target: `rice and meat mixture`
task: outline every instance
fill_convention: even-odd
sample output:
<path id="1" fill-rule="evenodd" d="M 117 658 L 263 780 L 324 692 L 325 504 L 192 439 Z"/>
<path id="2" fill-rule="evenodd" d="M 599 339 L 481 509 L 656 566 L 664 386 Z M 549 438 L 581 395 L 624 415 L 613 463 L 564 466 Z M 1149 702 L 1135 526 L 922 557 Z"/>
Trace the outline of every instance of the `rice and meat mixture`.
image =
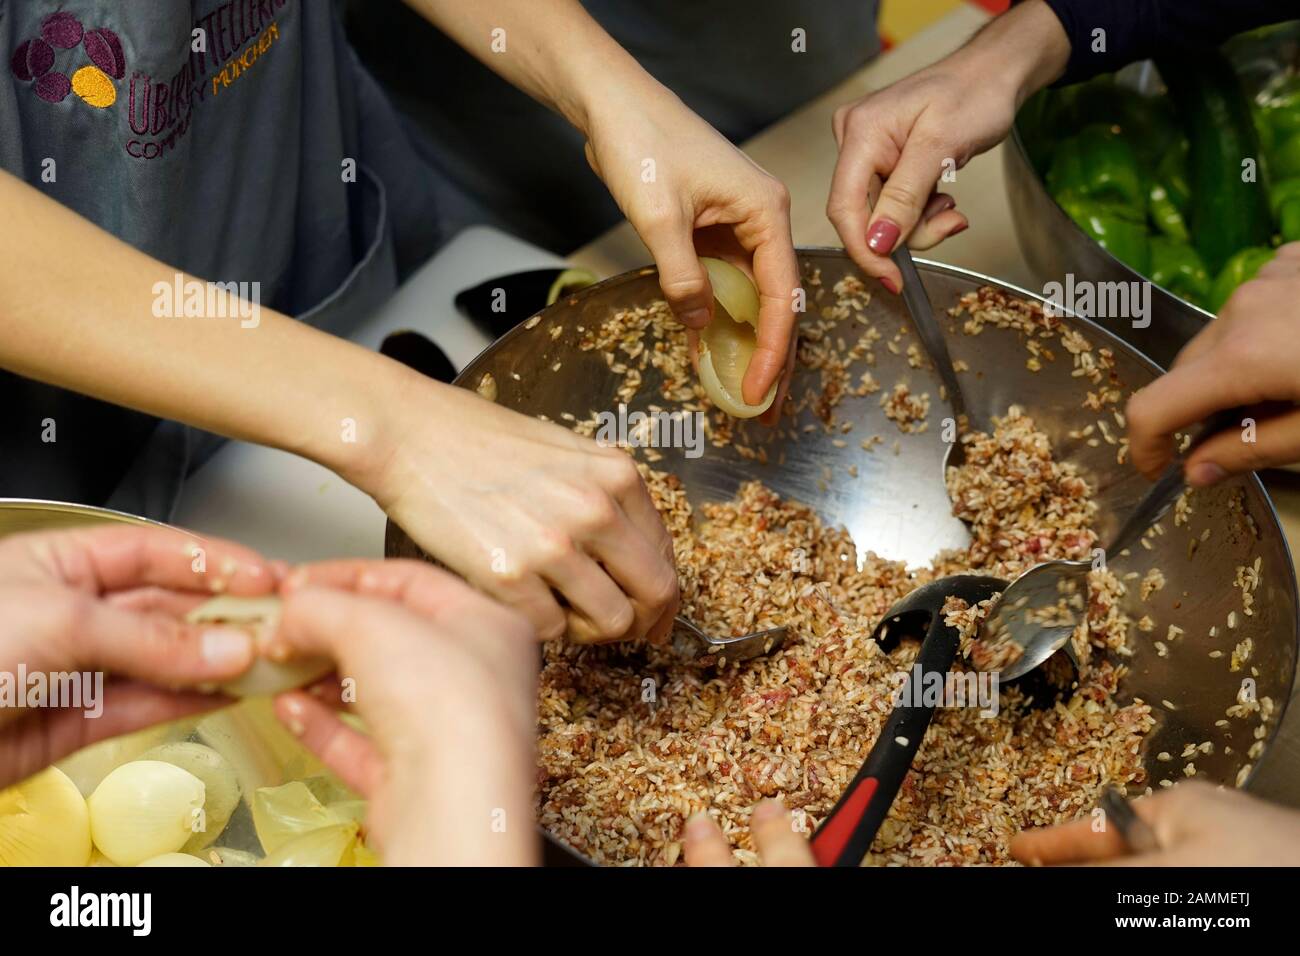
<path id="1" fill-rule="evenodd" d="M 918 646 L 910 641 L 887 653 L 871 638 L 872 627 L 895 601 L 938 576 L 977 570 L 1007 578 L 1040 559 L 1087 557 L 1094 541 L 1089 487 L 1068 465 L 1053 461 L 1049 443 L 1030 418 L 1013 407 L 990 435 L 969 436 L 967 464 L 948 478 L 958 514 L 973 524 L 969 550 L 943 553 L 922 570 L 857 551 L 846 530 L 825 526 L 810 507 L 782 499 L 755 480 L 742 485 L 734 500 L 693 511 L 676 477 L 643 464 L 643 474 L 674 540 L 684 616 L 711 633 L 734 635 L 785 624 L 791 629 L 782 650 L 744 664 L 678 660 L 668 646 L 553 644 L 546 646 L 539 705 L 539 818 L 550 833 L 598 862 L 616 865 L 672 865 L 679 860 L 684 821 L 701 808 L 719 821 L 740 863 L 757 863 L 746 826 L 751 809 L 762 797 L 780 797 L 811 833 L 830 810 L 874 743 L 891 709 L 900 674 L 909 670 Z M 1082 664 L 1079 684 L 1053 707 L 1032 709 L 1014 688 L 1003 688 L 998 716 L 983 716 L 977 706 L 940 708 L 867 862 L 878 864 L 1007 864 L 1007 842 L 1019 829 L 1069 820 L 1092 808 L 1105 784 L 1146 786 L 1139 745 L 1154 723 L 1147 704 L 1117 702 L 1129 621 L 1119 608 L 1125 585 L 1109 571 L 1093 572 L 1086 618 L 1074 638 Z M 985 609 L 951 600 L 947 619 L 962 628 L 965 650 Z"/>

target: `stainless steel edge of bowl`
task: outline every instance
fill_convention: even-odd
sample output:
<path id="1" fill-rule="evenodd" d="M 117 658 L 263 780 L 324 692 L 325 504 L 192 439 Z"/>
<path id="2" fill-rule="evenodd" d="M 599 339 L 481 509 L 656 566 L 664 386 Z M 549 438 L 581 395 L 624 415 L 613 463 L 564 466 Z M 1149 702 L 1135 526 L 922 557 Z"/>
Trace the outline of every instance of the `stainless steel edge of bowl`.
<path id="1" fill-rule="evenodd" d="M 1089 316 L 1093 320 L 1162 367 L 1168 367 L 1184 344 L 1214 318 L 1213 314 L 1170 293 L 1111 254 L 1082 230 L 1050 195 L 1044 181 L 1030 161 L 1017 124 L 1002 149 L 1005 182 L 1018 244 L 1027 263 L 1041 283 L 1066 282 L 1066 275 L 1096 283 L 1148 283 L 1151 291 L 1149 325 L 1139 328 L 1128 318 Z"/>
<path id="2" fill-rule="evenodd" d="M 1132 577 L 1125 607 L 1135 619 L 1150 614 L 1158 630 L 1134 635 L 1136 650 L 1123 692 L 1151 703 L 1158 722 L 1143 751 L 1151 781 L 1180 778 L 1184 761 L 1159 762 L 1157 753 L 1180 754 L 1187 744 L 1215 741 L 1214 753 L 1195 758 L 1199 777 L 1231 785 L 1249 761 L 1248 786 L 1270 772 L 1269 753 L 1293 686 L 1300 629 L 1295 571 L 1282 529 L 1261 483 L 1251 475 L 1196 496 L 1194 514 L 1181 528 L 1169 517 L 1153 548 L 1112 560 L 1112 567 Z M 873 373 L 884 389 L 901 380 L 933 396 L 929 431 L 906 436 L 882 415 L 878 395 L 846 399 L 837 410 L 839 420 L 855 422 L 854 431 L 844 436 L 787 428 L 781 436 L 755 423 L 737 424 L 737 439 L 768 454 L 767 465 L 743 457 L 733 448 L 708 447 L 700 458 L 687 458 L 680 449 L 660 449 L 666 458 L 655 466 L 678 474 L 693 505 L 730 499 L 742 481 L 759 478 L 779 493 L 813 506 L 825 521 L 847 527 L 860 549 L 916 564 L 948 544 L 951 512 L 939 469 L 945 447 L 936 425 L 944 413 L 934 371 L 909 367 L 904 347 L 916 338 L 909 332 L 898 355 L 879 347 Z M 645 305 L 661 297 L 653 267 L 614 276 L 558 302 L 495 342 L 466 367 L 455 383 L 473 390 L 488 373 L 495 379 L 498 404 L 559 422 L 566 411 L 582 419 L 594 411 L 615 409 L 619 382 L 599 352 L 578 349 L 583 329 L 596 329 L 614 310 Z M 988 326 L 978 335 L 964 334 L 956 320 L 943 322 L 953 358 L 969 363 L 963 384 L 975 412 L 1002 415 L 1011 403 L 1021 405 L 1051 438 L 1058 458 L 1074 462 L 1096 490 L 1102 538 L 1142 495 L 1147 483 L 1130 468 L 1116 462 L 1116 445 L 1080 431 L 1104 416 L 1083 407 L 1084 380 L 1071 376 L 1071 357 L 1055 339 L 1043 341 L 1056 355 L 1031 372 L 1022 334 Z M 1126 394 L 1152 380 L 1161 369 L 1097 323 L 1067 314 L 1062 322 L 1115 354 L 1115 378 Z M 932 300 L 941 311 L 983 285 L 1042 303 L 1036 294 L 966 270 L 917 260 Z M 1276 708 L 1261 761 L 1246 760 L 1257 721 L 1231 720 L 1225 729 L 1214 726 L 1237 697 L 1243 676 L 1254 679 L 1258 697 L 1271 696 Z M 860 274 L 841 249 L 801 249 L 798 254 L 806 280 L 817 273 L 827 293 L 842 276 Z M 879 291 L 869 279 L 873 294 L 865 319 L 886 334 L 911 327 L 901 299 Z M 1261 558 L 1261 581 L 1251 617 L 1242 613 L 1241 589 L 1232 586 L 1237 567 L 1253 563 Z M 658 396 L 659 373 L 649 366 L 628 411 L 668 404 Z M 1228 664 L 1234 645 L 1247 636 L 1255 641 L 1254 656 L 1243 673 L 1230 672 Z M 389 525 L 386 554 L 409 556 L 421 553 L 400 528 Z M 1141 602 L 1137 580 L 1158 565 L 1169 583 Z M 795 388 L 818 387 L 818 372 L 798 367 Z M 873 453 L 861 450 L 858 442 L 875 433 L 885 438 Z M 1156 639 L 1168 642 L 1172 653 L 1163 658 L 1152 647 Z M 1182 637 L 1167 640 L 1168 625 L 1182 627 Z M 1189 558 L 1190 540 L 1209 534 Z M 1229 631 L 1226 616 L 1235 609 L 1237 627 Z M 811 309 L 819 308 L 814 286 L 809 285 Z M 1113 437 L 1123 433 L 1107 410 Z"/>

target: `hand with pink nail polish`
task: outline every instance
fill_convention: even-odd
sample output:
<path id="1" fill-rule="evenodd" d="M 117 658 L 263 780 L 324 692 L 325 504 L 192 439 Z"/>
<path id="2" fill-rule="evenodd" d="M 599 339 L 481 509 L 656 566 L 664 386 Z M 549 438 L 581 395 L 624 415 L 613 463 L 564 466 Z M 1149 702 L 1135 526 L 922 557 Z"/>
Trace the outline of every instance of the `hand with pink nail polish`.
<path id="1" fill-rule="evenodd" d="M 1173 455 L 1173 435 L 1216 412 L 1235 407 L 1245 408 L 1250 422 L 1209 439 L 1188 457 L 1185 476 L 1194 487 L 1214 484 L 1225 477 L 1269 467 L 1300 462 L 1300 312 L 1300 244 L 1284 244 L 1254 278 L 1238 287 L 1214 319 L 1181 350 L 1168 372 L 1132 396 L 1126 409 L 1131 462 L 1143 474 L 1153 478 L 1163 470 Z"/>
<path id="2" fill-rule="evenodd" d="M 344 701 L 339 693 L 292 692 L 276 698 L 275 713 L 295 735 L 349 786 L 368 800 L 368 840 L 378 848 L 385 865 L 533 865 L 540 860 L 531 799 L 536 782 L 536 683 L 540 658 L 533 630 L 525 617 L 484 596 L 454 576 L 422 562 L 348 560 L 306 566 L 291 575 L 282 587 L 283 609 L 274 642 L 301 656 L 326 656 L 336 660 L 338 680 L 350 680 L 349 704 L 366 725 L 364 734 L 338 717 Z"/>
<path id="3" fill-rule="evenodd" d="M 1028 0 L 997 19 L 951 56 L 886 88 L 836 110 L 832 123 L 839 153 L 826 210 L 854 263 L 896 293 L 901 287 L 901 273 L 888 257 L 901 240 L 914 250 L 925 250 L 964 230 L 968 224 L 951 197 L 935 189 L 973 157 L 1004 140 L 1024 99 L 1063 72 L 1071 47 L 1060 22 L 1042 0 Z"/>
<path id="4" fill-rule="evenodd" d="M 218 592 L 251 596 L 272 593 L 278 580 L 270 563 L 239 545 L 165 528 L 114 525 L 65 531 L 13 535 L 0 540 L 0 670 L 16 699 L 0 698 L 0 789 L 27 777 L 62 757 L 92 743 L 227 703 L 226 698 L 192 690 L 235 678 L 251 665 L 255 654 L 251 636 L 241 631 L 186 623 L 183 615 Z M 49 680 L 52 674 L 74 675 L 80 698 L 52 694 L 44 699 L 34 696 L 39 682 L 71 688 L 70 682 Z"/>

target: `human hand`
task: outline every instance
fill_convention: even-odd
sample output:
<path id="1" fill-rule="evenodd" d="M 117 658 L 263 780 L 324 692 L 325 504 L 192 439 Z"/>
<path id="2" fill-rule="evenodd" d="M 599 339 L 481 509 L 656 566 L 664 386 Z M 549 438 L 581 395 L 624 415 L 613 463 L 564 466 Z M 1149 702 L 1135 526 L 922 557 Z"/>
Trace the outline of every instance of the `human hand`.
<path id="1" fill-rule="evenodd" d="M 778 800 L 764 800 L 755 807 L 750 818 L 751 835 L 763 865 L 770 867 L 811 867 L 816 865 L 810 844 L 805 837 L 794 829 L 791 815 Z M 735 862 L 730 845 L 715 821 L 702 811 L 692 816 L 686 823 L 684 839 L 684 852 L 687 865 L 693 867 L 735 866 Z"/>
<path id="2" fill-rule="evenodd" d="M 276 571 L 265 559 L 237 545 L 168 528 L 117 526 L 14 535 L 0 540 L 0 672 L 51 675 L 107 672 L 101 688 L 81 684 L 81 706 L 18 707 L 0 707 L 0 789 L 91 743 L 223 704 L 226 698 L 190 690 L 233 678 L 248 668 L 255 654 L 252 637 L 241 630 L 185 623 L 183 613 L 219 592 L 249 596 L 269 593 L 276 584 Z M 21 704 L 27 701 L 27 687 L 17 686 Z"/>
<path id="3" fill-rule="evenodd" d="M 394 406 L 379 470 L 357 481 L 422 548 L 486 593 L 526 614 L 543 641 L 564 636 L 584 643 L 645 637 L 655 642 L 668 636 L 679 598 L 671 540 L 632 459 L 622 450 L 601 446 L 566 429 L 508 410 L 465 390 L 443 386 L 409 372 L 401 398 Z"/>
<path id="4" fill-rule="evenodd" d="M 661 289 L 680 321 L 695 333 L 707 326 L 714 316 L 713 292 L 701 255 L 728 260 L 751 275 L 759 292 L 758 345 L 743 380 L 744 401 L 759 404 L 775 382 L 781 381 L 775 400 L 761 420 L 771 425 L 779 417 L 793 364 L 797 321 L 795 296 L 801 282 L 791 234 L 788 190 L 647 75 L 643 81 L 613 91 L 591 110 L 586 126 L 587 158 L 650 251 L 658 267 Z"/>
<path id="5" fill-rule="evenodd" d="M 1273 260 L 1263 265 L 1256 277 L 1237 288 L 1218 315 L 1182 349 L 1168 372 L 1131 396 L 1126 412 L 1131 457 L 1135 467 L 1150 478 L 1158 475 L 1172 458 L 1174 433 L 1200 421 L 1216 411 L 1237 407 L 1249 408 L 1256 427 L 1229 430 L 1207 440 L 1189 456 L 1184 472 L 1192 486 L 1211 485 L 1230 475 L 1300 461 L 1300 375 L 1296 375 L 1300 362 L 1300 242 L 1281 246 Z"/>
<path id="6" fill-rule="evenodd" d="M 344 783 L 369 800 L 367 832 L 388 865 L 532 865 L 540 856 L 531 803 L 535 778 L 536 690 L 539 656 L 534 636 L 526 618 L 486 598 L 453 576 L 418 561 L 333 561 L 299 568 L 285 581 L 283 615 L 266 653 L 331 656 L 337 663 L 338 676 L 352 680 L 356 713 L 364 720 L 367 734 L 346 725 L 326 702 L 328 695 L 296 691 L 276 698 L 275 713 Z"/>
<path id="7" fill-rule="evenodd" d="M 1118 828 L 1110 827 L 1095 833 L 1090 816 L 1057 826 L 1024 831 L 1014 837 L 1009 851 L 1020 862 L 1033 865 L 1097 863 L 1130 866 L 1292 866 L 1300 864 L 1300 813 L 1275 806 L 1233 789 L 1219 789 L 1201 781 L 1189 781 L 1131 803 L 1135 813 L 1153 829 L 1160 850 L 1131 856 Z"/>
<path id="8" fill-rule="evenodd" d="M 1031 0 L 1000 16 L 963 48 L 941 61 L 860 100 L 840 107 L 833 116 L 833 130 L 839 151 L 826 211 L 856 265 L 897 293 L 902 287 L 901 273 L 888 257 L 902 239 L 913 249 L 924 250 L 968 227 L 967 218 L 955 210 L 952 197 L 934 190 L 946 171 L 952 173 L 1005 138 L 1024 99 L 1063 71 L 1070 53 L 1068 38 L 1053 12 L 1040 0 Z"/>

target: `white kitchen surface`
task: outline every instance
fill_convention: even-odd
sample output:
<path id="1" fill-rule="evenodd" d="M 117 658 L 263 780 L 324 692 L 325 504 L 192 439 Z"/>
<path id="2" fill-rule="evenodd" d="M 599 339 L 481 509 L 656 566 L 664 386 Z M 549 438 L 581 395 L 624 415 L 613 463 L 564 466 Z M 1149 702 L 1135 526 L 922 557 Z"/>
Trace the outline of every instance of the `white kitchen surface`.
<path id="1" fill-rule="evenodd" d="M 383 557 L 384 514 L 370 498 L 318 464 L 285 452 L 243 442 L 229 442 L 187 482 L 174 523 L 205 534 L 236 540 L 272 557 L 295 562 L 336 557 Z M 405 283 L 395 296 L 352 337 L 353 341 L 376 350 L 389 333 L 412 329 L 426 335 L 442 348 L 459 371 L 490 343 L 489 337 L 454 310 L 453 299 L 458 292 L 493 277 L 525 270 L 563 265 L 562 259 L 494 229 L 476 226 L 461 233 Z"/>

